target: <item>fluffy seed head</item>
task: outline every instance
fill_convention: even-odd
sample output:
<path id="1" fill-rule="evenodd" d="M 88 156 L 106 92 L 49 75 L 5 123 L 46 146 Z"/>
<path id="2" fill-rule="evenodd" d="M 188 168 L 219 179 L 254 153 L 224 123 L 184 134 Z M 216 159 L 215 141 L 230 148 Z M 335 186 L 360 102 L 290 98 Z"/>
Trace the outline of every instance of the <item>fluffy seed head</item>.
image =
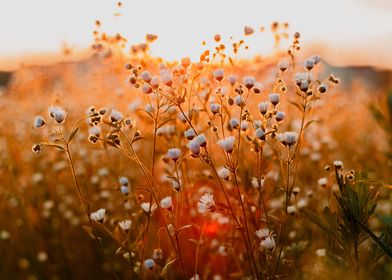
<path id="1" fill-rule="evenodd" d="M 228 180 L 230 175 L 230 171 L 227 168 L 223 167 L 222 168 L 218 170 L 218 176 L 223 179 L 226 180 Z"/>
<path id="2" fill-rule="evenodd" d="M 214 79 L 218 80 L 216 81 L 221 81 L 224 77 L 224 70 L 222 69 L 218 69 L 214 71 L 213 74 Z"/>
<path id="3" fill-rule="evenodd" d="M 181 150 L 177 148 L 172 148 L 170 149 L 169 149 L 167 154 L 169 158 L 175 162 L 179 159 L 181 154 Z"/>
<path id="4" fill-rule="evenodd" d="M 261 114 L 264 115 L 268 112 L 269 102 L 262 102 L 258 104 L 258 107 Z"/>
<path id="5" fill-rule="evenodd" d="M 234 136 L 230 136 L 223 139 L 218 140 L 217 143 L 220 146 L 228 153 L 234 152 L 233 151 L 234 146 L 235 138 Z"/>
<path id="6" fill-rule="evenodd" d="M 141 73 L 140 76 L 143 80 L 144 81 L 147 83 L 150 83 L 152 79 L 152 77 L 149 71 L 145 71 Z"/>
<path id="7" fill-rule="evenodd" d="M 279 103 L 280 99 L 280 94 L 276 93 L 273 93 L 269 94 L 269 99 L 272 105 L 273 104 L 275 106 Z"/>
<path id="8" fill-rule="evenodd" d="M 48 111 L 50 116 L 51 117 L 59 124 L 64 122 L 66 115 L 66 113 L 61 107 L 57 106 L 51 106 Z"/>
<path id="9" fill-rule="evenodd" d="M 36 116 L 34 122 L 34 128 L 39 128 L 45 125 L 45 121 L 42 117 L 38 116 Z"/>
<path id="10" fill-rule="evenodd" d="M 213 114 L 215 114 L 219 113 L 221 109 L 221 105 L 216 103 L 212 103 L 211 105 L 210 103 L 210 109 Z"/>
<path id="11" fill-rule="evenodd" d="M 113 122 L 118 122 L 122 120 L 123 119 L 123 115 L 118 111 L 114 109 L 112 109 L 111 112 L 110 116 L 110 120 Z"/>
<path id="12" fill-rule="evenodd" d="M 261 240 L 260 245 L 260 250 L 266 249 L 267 250 L 273 250 L 275 247 L 275 241 L 273 237 L 271 236 L 266 237 L 265 239 Z"/>
<path id="13" fill-rule="evenodd" d="M 247 89 L 251 89 L 255 84 L 256 83 L 256 79 L 252 76 L 246 76 L 245 78 L 244 76 L 243 82 L 245 86 Z"/>

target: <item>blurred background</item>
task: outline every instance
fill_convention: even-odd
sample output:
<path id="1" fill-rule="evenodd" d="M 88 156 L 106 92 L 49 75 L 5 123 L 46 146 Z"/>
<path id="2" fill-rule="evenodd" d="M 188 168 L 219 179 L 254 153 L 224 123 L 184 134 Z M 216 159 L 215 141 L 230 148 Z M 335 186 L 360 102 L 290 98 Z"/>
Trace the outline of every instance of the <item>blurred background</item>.
<path id="1" fill-rule="evenodd" d="M 101 29 L 110 34 L 119 33 L 128 40 L 127 44 L 136 44 L 144 41 L 145 34 L 150 33 L 159 35 L 158 39 L 151 48 L 151 53 L 156 56 L 162 56 L 169 60 L 175 60 L 187 55 L 196 60 L 203 49 L 202 41 L 211 38 L 218 32 L 225 41 L 232 35 L 234 39 L 242 37 L 244 26 L 251 26 L 258 34 L 261 26 L 266 29 L 263 33 L 248 39 L 249 49 L 245 55 L 264 54 L 273 50 L 273 38 L 269 31 L 270 24 L 274 21 L 290 23 L 290 30 L 302 32 L 302 45 L 308 50 L 319 53 L 328 62 L 335 65 L 362 65 L 390 68 L 392 64 L 392 54 L 389 49 L 392 44 L 392 0 L 343 0 L 317 1 L 307 0 L 285 1 L 259 1 L 255 0 L 233 1 L 209 1 L 205 0 L 193 1 L 170 0 L 166 1 L 140 1 L 88 0 L 80 1 L 40 0 L 34 1 L 24 0 L 0 1 L 0 70 L 12 70 L 22 65 L 49 63 L 60 60 L 63 49 L 72 49 L 72 58 L 83 56 L 91 43 L 95 20 L 100 20 L 102 24 Z"/>

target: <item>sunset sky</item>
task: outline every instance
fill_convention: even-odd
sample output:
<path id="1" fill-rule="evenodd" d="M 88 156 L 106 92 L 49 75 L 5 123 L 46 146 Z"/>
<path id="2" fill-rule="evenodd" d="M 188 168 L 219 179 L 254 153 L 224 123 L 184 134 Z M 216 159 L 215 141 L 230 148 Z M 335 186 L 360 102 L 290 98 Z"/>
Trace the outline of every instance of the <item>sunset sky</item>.
<path id="1" fill-rule="evenodd" d="M 0 4 L 0 67 L 8 61 L 34 54 L 58 53 L 63 42 L 80 52 L 91 44 L 95 20 L 100 19 L 103 24 L 102 29 L 110 34 L 120 33 L 132 43 L 142 42 L 146 33 L 158 34 L 159 38 L 152 48 L 152 54 L 175 60 L 187 54 L 194 58 L 202 51 L 201 40 L 211 41 L 214 34 L 219 33 L 226 38 L 232 35 L 236 38 L 241 38 L 245 24 L 257 29 L 261 26 L 269 26 L 272 21 L 290 22 L 292 31 L 300 31 L 303 36 L 303 45 L 308 47 L 325 46 L 329 48 L 329 59 L 337 63 L 342 63 L 339 58 L 344 55 L 349 63 L 370 64 L 385 67 L 391 67 L 392 56 L 389 49 L 392 44 L 392 0 L 341 0 L 319 1 L 310 0 L 282 1 L 257 1 L 245 0 L 239 1 L 201 0 L 195 1 L 173 0 L 141 1 L 124 0 L 121 9 L 116 6 L 117 1 L 105 0 L 69 0 L 65 1 L 55 0 L 16 0 L 8 1 L 2 0 Z M 272 45 L 270 33 L 262 34 L 258 33 L 250 41 L 250 54 L 268 52 Z M 350 57 L 347 53 L 356 54 Z"/>

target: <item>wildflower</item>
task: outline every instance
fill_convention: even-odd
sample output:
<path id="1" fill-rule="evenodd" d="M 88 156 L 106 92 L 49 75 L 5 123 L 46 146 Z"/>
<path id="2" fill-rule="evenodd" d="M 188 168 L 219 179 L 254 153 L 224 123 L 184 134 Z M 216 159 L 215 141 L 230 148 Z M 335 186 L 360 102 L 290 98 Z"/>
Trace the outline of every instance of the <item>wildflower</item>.
<path id="1" fill-rule="evenodd" d="M 324 83 L 323 83 L 319 85 L 318 90 L 320 93 L 324 93 L 327 92 L 328 88 L 328 85 Z"/>
<path id="2" fill-rule="evenodd" d="M 296 195 L 300 192 L 300 188 L 298 187 L 294 187 L 293 190 L 293 194 Z"/>
<path id="3" fill-rule="evenodd" d="M 154 203 L 155 204 L 151 205 L 151 207 L 149 202 L 142 202 L 140 205 L 140 206 L 145 213 L 145 214 L 149 214 L 152 215 L 155 210 L 157 207 L 158 206 Z"/>
<path id="4" fill-rule="evenodd" d="M 95 221 L 101 223 L 105 222 L 104 221 L 106 210 L 107 209 L 101 208 L 100 209 L 90 214 L 90 218 Z"/>
<path id="5" fill-rule="evenodd" d="M 249 90 L 253 87 L 254 87 L 254 86 L 256 82 L 255 78 L 252 76 L 246 76 L 245 78 L 244 76 L 243 82 L 246 88 Z"/>
<path id="6" fill-rule="evenodd" d="M 196 135 L 195 131 L 191 128 L 190 128 L 184 132 L 184 135 L 187 140 L 192 140 Z"/>
<path id="7" fill-rule="evenodd" d="M 185 68 L 189 67 L 191 63 L 190 58 L 188 57 L 183 57 L 181 60 L 181 65 Z"/>
<path id="8" fill-rule="evenodd" d="M 248 128 L 248 122 L 247 121 L 243 121 L 241 124 L 241 129 L 242 131 L 246 131 Z"/>
<path id="9" fill-rule="evenodd" d="M 238 78 L 237 77 L 237 76 L 232 74 L 228 76 L 227 79 L 228 81 L 231 85 L 232 86 L 236 83 Z"/>
<path id="10" fill-rule="evenodd" d="M 211 105 L 210 103 L 210 109 L 213 114 L 215 114 L 219 113 L 221 109 L 221 105 L 216 103 L 212 103 Z"/>
<path id="11" fill-rule="evenodd" d="M 122 220 L 124 221 L 120 221 L 118 224 L 122 230 L 126 233 L 128 232 L 132 224 L 132 221 L 130 220 Z"/>
<path id="12" fill-rule="evenodd" d="M 265 140 L 265 131 L 261 128 L 257 128 L 255 132 L 256 137 L 261 140 Z"/>
<path id="13" fill-rule="evenodd" d="M 172 210 L 172 198 L 170 196 L 166 196 L 168 197 L 164 197 L 160 202 L 160 205 L 161 207 L 166 209 L 170 211 Z"/>
<path id="14" fill-rule="evenodd" d="M 170 86 L 172 85 L 173 77 L 174 76 L 170 73 L 165 73 L 161 78 L 162 81 L 165 85 Z"/>
<path id="15" fill-rule="evenodd" d="M 262 83 L 258 82 L 257 81 L 254 85 L 253 89 L 254 93 L 258 94 L 262 92 L 264 88 L 264 85 Z"/>
<path id="16" fill-rule="evenodd" d="M 258 104 L 258 107 L 261 114 L 264 115 L 268 112 L 269 102 L 262 102 Z"/>
<path id="17" fill-rule="evenodd" d="M 323 177 L 324 178 L 320 178 L 318 181 L 318 184 L 319 186 L 324 188 L 325 186 L 326 188 L 327 182 L 327 178 Z"/>
<path id="18" fill-rule="evenodd" d="M 321 61 L 321 59 L 319 55 L 313 55 L 309 58 L 312 59 L 315 65 L 319 64 Z"/>
<path id="19" fill-rule="evenodd" d="M 64 122 L 66 116 L 66 112 L 60 107 L 59 106 L 53 107 L 55 106 L 51 106 L 48 111 L 51 118 L 52 117 L 57 123 L 61 124 L 60 123 Z"/>
<path id="20" fill-rule="evenodd" d="M 154 249 L 154 251 L 152 257 L 154 260 L 163 259 L 163 254 L 162 249 L 158 248 L 159 249 Z"/>
<path id="21" fill-rule="evenodd" d="M 273 237 L 271 236 L 266 237 L 265 239 L 261 240 L 260 245 L 260 250 L 266 249 L 269 250 L 273 250 L 275 247 L 275 241 Z"/>
<path id="22" fill-rule="evenodd" d="M 246 36 L 251 35 L 254 33 L 254 29 L 252 27 L 246 26 L 244 28 L 244 33 Z"/>
<path id="23" fill-rule="evenodd" d="M 160 81 L 159 77 L 157 76 L 153 76 L 151 80 L 150 85 L 154 88 L 158 88 Z"/>
<path id="24" fill-rule="evenodd" d="M 272 105 L 273 104 L 275 106 L 279 103 L 280 99 L 280 94 L 276 93 L 273 93 L 269 94 L 269 99 Z"/>
<path id="25" fill-rule="evenodd" d="M 278 122 L 283 120 L 284 119 L 286 114 L 282 111 L 281 111 L 277 112 L 277 113 L 275 117 L 276 121 L 278 121 Z"/>
<path id="26" fill-rule="evenodd" d="M 308 206 L 308 200 L 304 198 L 302 199 L 300 199 L 297 203 L 297 207 L 298 209 L 302 209 Z"/>
<path id="27" fill-rule="evenodd" d="M 235 104 L 240 107 L 243 107 L 245 105 L 245 101 L 243 97 L 241 96 L 243 95 L 237 95 L 235 98 Z"/>
<path id="28" fill-rule="evenodd" d="M 222 69 L 218 69 L 213 72 L 213 76 L 216 80 L 220 82 L 223 79 L 224 75 L 224 70 Z"/>
<path id="29" fill-rule="evenodd" d="M 170 149 L 169 149 L 167 154 L 169 158 L 175 162 L 179 159 L 181 154 L 181 150 L 177 148 L 172 148 Z"/>
<path id="30" fill-rule="evenodd" d="M 218 170 L 218 176 L 223 179 L 226 180 L 228 180 L 230 175 L 230 171 L 227 168 L 223 167 L 222 168 Z"/>
<path id="31" fill-rule="evenodd" d="M 34 144 L 32 147 L 32 151 L 37 154 L 38 154 L 40 153 L 42 149 L 40 144 Z"/>
<path id="32" fill-rule="evenodd" d="M 118 122 L 122 120 L 123 119 L 123 115 L 118 111 L 114 109 L 111 110 L 110 118 L 112 122 Z"/>
<path id="33" fill-rule="evenodd" d="M 119 181 L 120 185 L 124 186 L 128 186 L 129 185 L 129 181 L 127 177 L 123 176 L 121 177 L 120 177 Z"/>
<path id="34" fill-rule="evenodd" d="M 237 129 L 239 127 L 239 123 L 238 119 L 234 118 L 233 118 L 231 119 L 230 119 L 229 123 L 232 129 Z"/>
<path id="35" fill-rule="evenodd" d="M 283 72 L 284 72 L 288 69 L 289 65 L 287 61 L 282 61 L 278 63 L 278 67 L 282 73 Z"/>
<path id="36" fill-rule="evenodd" d="M 144 81 L 147 83 L 150 83 L 151 79 L 152 81 L 152 77 L 150 73 L 151 72 L 145 71 L 141 73 L 140 76 L 143 80 Z"/>
<path id="37" fill-rule="evenodd" d="M 315 252 L 318 257 L 325 257 L 326 255 L 326 249 L 325 248 L 321 249 L 316 250 L 316 252 Z"/>
<path id="38" fill-rule="evenodd" d="M 295 205 L 291 205 L 287 207 L 287 213 L 291 215 L 294 215 L 296 211 L 297 210 Z"/>
<path id="39" fill-rule="evenodd" d="M 34 128 L 39 128 L 45 125 L 45 121 L 42 117 L 38 116 L 36 116 L 34 122 Z"/>
<path id="40" fill-rule="evenodd" d="M 213 194 L 209 193 L 205 193 L 200 199 L 197 204 L 198 210 L 202 215 L 206 215 L 210 213 L 211 212 L 215 212 L 215 202 L 213 198 Z"/>
<path id="41" fill-rule="evenodd" d="M 94 127 L 90 127 L 88 130 L 90 135 L 92 135 L 96 137 L 99 137 L 101 132 L 101 128 L 98 126 L 92 126 Z"/>
<path id="42" fill-rule="evenodd" d="M 144 84 L 141 89 L 141 90 L 144 94 L 148 94 L 152 93 L 152 89 L 150 85 L 148 84 Z"/>
<path id="43" fill-rule="evenodd" d="M 262 228 L 264 229 L 260 229 L 255 232 L 255 234 L 258 238 L 263 239 L 269 236 L 271 236 L 271 231 L 267 228 Z"/>
<path id="44" fill-rule="evenodd" d="M 280 142 L 284 145 L 286 145 L 290 146 L 296 143 L 298 139 L 298 134 L 295 132 L 285 132 L 283 133 L 279 133 L 277 137 Z"/>
<path id="45" fill-rule="evenodd" d="M 152 259 L 146 259 L 144 262 L 144 267 L 147 269 L 151 270 L 153 269 L 155 265 L 155 261 Z"/>
<path id="46" fill-rule="evenodd" d="M 204 134 L 199 134 L 201 135 L 196 136 L 194 139 L 199 146 L 204 147 L 207 145 L 206 139 Z"/>
<path id="47" fill-rule="evenodd" d="M 343 162 L 338 160 L 337 160 L 333 162 L 334 166 L 338 169 L 341 169 L 343 166 Z"/>
<path id="48" fill-rule="evenodd" d="M 310 71 L 314 66 L 314 60 L 312 59 L 307 59 L 304 64 L 305 68 Z"/>
<path id="49" fill-rule="evenodd" d="M 229 153 L 233 152 L 234 142 L 235 142 L 235 138 L 234 136 L 230 136 L 223 139 L 217 141 L 217 144 L 223 148 L 227 153 Z"/>
<path id="50" fill-rule="evenodd" d="M 122 185 L 121 187 L 120 185 L 120 190 L 123 195 L 126 196 L 129 194 L 129 190 L 128 186 L 124 185 Z"/>
<path id="51" fill-rule="evenodd" d="M 193 140 L 192 140 L 188 143 L 188 147 L 192 153 L 196 155 L 200 153 L 200 146 L 195 137 Z"/>

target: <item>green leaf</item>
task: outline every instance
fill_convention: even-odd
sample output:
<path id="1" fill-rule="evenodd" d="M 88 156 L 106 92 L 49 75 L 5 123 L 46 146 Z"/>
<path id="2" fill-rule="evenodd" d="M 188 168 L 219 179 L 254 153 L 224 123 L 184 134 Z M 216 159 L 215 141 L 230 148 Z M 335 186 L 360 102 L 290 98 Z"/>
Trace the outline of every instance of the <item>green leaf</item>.
<path id="1" fill-rule="evenodd" d="M 357 222 L 360 226 L 369 236 L 370 237 L 374 240 L 374 242 L 378 244 L 388 256 L 392 259 L 392 249 L 380 239 L 365 225 L 359 221 L 357 219 Z"/>

